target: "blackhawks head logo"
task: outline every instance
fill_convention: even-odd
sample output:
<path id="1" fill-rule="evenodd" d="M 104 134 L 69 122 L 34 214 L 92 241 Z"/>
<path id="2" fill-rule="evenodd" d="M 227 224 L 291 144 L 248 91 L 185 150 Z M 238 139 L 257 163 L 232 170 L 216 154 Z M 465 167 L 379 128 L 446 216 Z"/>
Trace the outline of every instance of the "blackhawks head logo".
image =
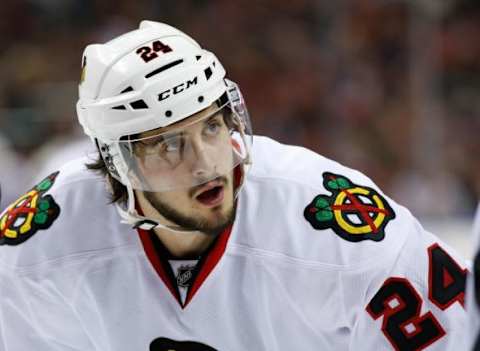
<path id="1" fill-rule="evenodd" d="M 308 222 L 316 229 L 326 229 L 330 228 L 342 238 L 349 241 L 356 242 L 369 239 L 375 241 L 379 241 L 383 239 L 385 235 L 384 231 L 386 226 L 391 219 L 395 218 L 395 214 L 392 209 L 386 201 L 378 192 L 371 188 L 357 185 L 344 176 L 326 172 L 323 175 L 323 183 L 325 188 L 333 193 L 331 196 L 321 195 L 316 196 L 313 200 L 304 210 L 304 215 Z"/>
<path id="2" fill-rule="evenodd" d="M 25 241 L 34 235 L 39 229 L 47 229 L 53 223 L 60 213 L 60 209 L 51 195 L 41 196 L 51 188 L 59 172 L 55 172 L 46 178 L 32 189 L 7 208 L 6 212 L 0 217 L 0 245 L 16 245 Z"/>

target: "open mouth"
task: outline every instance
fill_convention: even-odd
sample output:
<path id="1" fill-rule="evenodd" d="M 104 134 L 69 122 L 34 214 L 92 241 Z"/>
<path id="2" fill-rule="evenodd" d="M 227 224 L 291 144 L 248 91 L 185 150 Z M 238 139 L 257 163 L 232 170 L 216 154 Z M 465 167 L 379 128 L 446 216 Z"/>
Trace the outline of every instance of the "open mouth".
<path id="1" fill-rule="evenodd" d="M 224 196 L 224 187 L 221 185 L 215 185 L 217 186 L 209 187 L 205 190 L 201 192 L 195 197 L 197 201 L 206 206 L 212 207 L 215 206 L 219 205 L 222 201 Z"/>

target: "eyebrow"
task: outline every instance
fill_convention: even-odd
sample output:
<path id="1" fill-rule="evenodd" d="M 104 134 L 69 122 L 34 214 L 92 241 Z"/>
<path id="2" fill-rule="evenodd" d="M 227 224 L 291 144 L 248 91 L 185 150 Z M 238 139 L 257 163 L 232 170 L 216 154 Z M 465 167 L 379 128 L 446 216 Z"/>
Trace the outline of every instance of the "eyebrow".
<path id="1" fill-rule="evenodd" d="M 216 119 L 218 117 L 223 117 L 222 111 L 216 111 L 215 113 L 204 120 L 204 124 L 205 124 L 212 120 L 212 119 Z"/>
<path id="2" fill-rule="evenodd" d="M 175 133 L 182 133 L 179 131 L 180 132 L 175 132 L 174 129 L 177 127 L 176 124 L 179 124 L 185 120 L 181 120 L 177 122 L 163 128 L 167 128 L 172 129 L 172 131 L 167 130 L 163 132 L 156 134 L 144 136 L 142 136 L 143 133 L 147 133 L 149 132 L 145 132 L 134 135 L 135 139 L 143 139 L 152 138 L 156 136 L 160 136 L 164 134 L 167 135 L 167 133 L 172 133 L 173 136 L 174 134 Z M 221 109 L 216 111 L 212 114 L 212 115 L 203 119 L 202 125 L 205 125 L 213 119 L 217 118 L 218 117 L 223 117 L 223 110 Z M 193 123 L 185 125 L 185 127 L 187 127 L 196 123 L 198 122 L 193 122 Z"/>

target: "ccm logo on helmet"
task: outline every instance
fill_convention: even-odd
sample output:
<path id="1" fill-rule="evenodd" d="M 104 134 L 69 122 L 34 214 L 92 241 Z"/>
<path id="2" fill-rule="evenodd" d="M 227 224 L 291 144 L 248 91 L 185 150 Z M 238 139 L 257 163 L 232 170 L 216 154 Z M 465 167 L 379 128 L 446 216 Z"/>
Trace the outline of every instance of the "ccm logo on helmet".
<path id="1" fill-rule="evenodd" d="M 178 94 L 188 89 L 193 85 L 197 85 L 198 81 L 198 77 L 197 76 L 192 79 L 193 80 L 188 80 L 185 82 L 177 85 L 172 88 L 168 89 L 164 91 L 158 95 L 158 101 L 162 101 L 170 97 L 170 96 Z"/>

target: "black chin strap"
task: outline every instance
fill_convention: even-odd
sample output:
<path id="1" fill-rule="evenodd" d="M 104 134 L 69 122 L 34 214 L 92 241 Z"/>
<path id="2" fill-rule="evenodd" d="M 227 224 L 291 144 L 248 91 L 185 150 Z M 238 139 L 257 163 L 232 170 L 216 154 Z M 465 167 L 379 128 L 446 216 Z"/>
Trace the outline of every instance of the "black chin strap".
<path id="1" fill-rule="evenodd" d="M 197 230 L 186 229 L 180 226 L 170 226 L 164 225 L 154 220 L 146 218 L 134 222 L 133 229 L 140 229 L 148 231 L 153 230 L 153 229 L 158 227 L 177 232 L 194 232 Z"/>
<path id="2" fill-rule="evenodd" d="M 138 221 L 133 225 L 133 229 L 138 229 L 138 228 L 149 231 L 150 230 L 151 230 L 158 226 L 159 223 L 156 222 L 152 220 L 146 219 Z"/>

